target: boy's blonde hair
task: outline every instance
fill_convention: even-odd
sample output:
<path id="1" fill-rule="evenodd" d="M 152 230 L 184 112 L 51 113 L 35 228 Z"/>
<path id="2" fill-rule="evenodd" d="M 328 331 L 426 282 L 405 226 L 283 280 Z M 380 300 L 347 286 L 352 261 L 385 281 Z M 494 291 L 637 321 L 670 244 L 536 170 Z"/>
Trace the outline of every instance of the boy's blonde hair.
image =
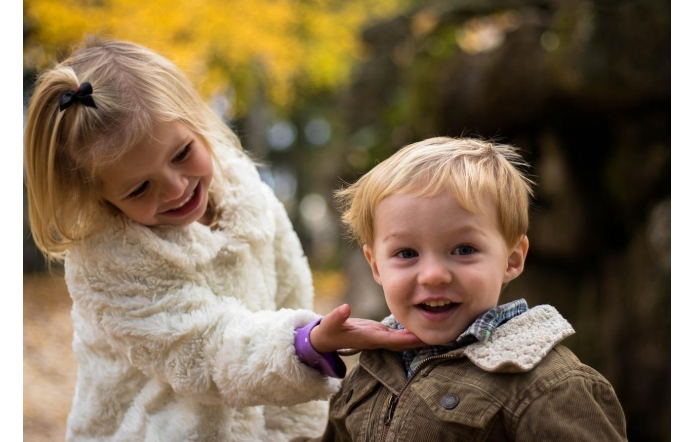
<path id="1" fill-rule="evenodd" d="M 388 195 L 406 193 L 416 196 L 433 196 L 443 189 L 449 190 L 466 210 L 481 213 L 481 198 L 490 197 L 497 210 L 498 225 L 508 245 L 511 246 L 527 233 L 529 199 L 532 195 L 532 181 L 522 172 L 528 165 L 514 147 L 470 138 L 457 139 L 448 137 L 436 137 L 406 146 L 362 176 L 356 183 L 336 192 L 336 197 L 342 213 L 342 220 L 352 238 L 360 245 L 373 245 L 374 235 L 374 215 L 377 204 Z"/>
<path id="2" fill-rule="evenodd" d="M 30 226 L 35 243 L 48 259 L 61 259 L 68 247 L 100 229 L 108 217 L 114 215 L 114 208 L 99 199 L 99 172 L 106 166 L 118 160 L 131 148 L 151 136 L 154 124 L 170 121 L 181 121 L 201 137 L 207 149 L 212 153 L 212 145 L 220 144 L 240 148 L 239 139 L 202 99 L 185 75 L 171 61 L 140 45 L 119 41 L 102 41 L 96 37 L 88 37 L 82 46 L 61 63 L 41 74 L 38 78 L 29 107 L 25 133 L 25 166 Z M 91 82 L 96 109 L 76 103 L 61 112 L 58 104 L 61 96 L 86 82 Z"/>

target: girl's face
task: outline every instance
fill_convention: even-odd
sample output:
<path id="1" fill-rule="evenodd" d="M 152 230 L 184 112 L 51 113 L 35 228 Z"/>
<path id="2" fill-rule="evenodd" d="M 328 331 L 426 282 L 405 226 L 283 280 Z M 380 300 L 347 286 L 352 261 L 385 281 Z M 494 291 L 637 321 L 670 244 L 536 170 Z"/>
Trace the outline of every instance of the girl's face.
<path id="1" fill-rule="evenodd" d="M 203 221 L 208 203 L 208 195 L 213 173 L 212 159 L 200 137 L 181 122 L 174 121 L 154 124 L 152 137 L 135 146 L 122 157 L 120 161 L 109 166 L 103 170 L 100 176 L 102 182 L 101 196 L 134 221 L 147 226 L 185 226 L 196 221 Z"/>

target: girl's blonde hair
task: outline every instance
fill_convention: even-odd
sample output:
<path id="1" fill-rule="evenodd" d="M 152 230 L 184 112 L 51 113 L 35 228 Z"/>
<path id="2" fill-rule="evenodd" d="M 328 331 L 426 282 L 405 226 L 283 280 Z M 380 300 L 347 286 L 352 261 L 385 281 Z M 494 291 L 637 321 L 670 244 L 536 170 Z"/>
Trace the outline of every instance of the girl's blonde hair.
<path id="1" fill-rule="evenodd" d="M 406 146 L 375 167 L 353 184 L 335 193 L 349 235 L 360 245 L 373 245 L 374 235 L 374 214 L 378 203 L 390 194 L 404 193 L 420 196 L 434 196 L 443 188 L 451 192 L 467 211 L 481 213 L 481 198 L 490 197 L 496 209 L 499 227 L 508 245 L 512 245 L 527 233 L 529 199 L 532 195 L 532 182 L 522 171 L 529 166 L 514 147 L 470 138 L 458 139 L 446 137 L 436 137 Z"/>
<path id="2" fill-rule="evenodd" d="M 35 243 L 49 260 L 61 259 L 68 247 L 101 229 L 108 218 L 113 217 L 115 209 L 98 197 L 100 169 L 118 160 L 130 149 L 152 134 L 154 124 L 169 121 L 181 121 L 200 136 L 211 153 L 213 145 L 219 144 L 241 149 L 238 138 L 202 99 L 185 75 L 171 61 L 140 45 L 119 41 L 102 41 L 96 37 L 88 37 L 83 44 L 64 61 L 39 75 L 29 107 L 24 139 L 26 180 L 30 226 Z M 91 83 L 97 109 L 76 103 L 63 111 L 59 110 L 59 98 L 85 82 Z"/>

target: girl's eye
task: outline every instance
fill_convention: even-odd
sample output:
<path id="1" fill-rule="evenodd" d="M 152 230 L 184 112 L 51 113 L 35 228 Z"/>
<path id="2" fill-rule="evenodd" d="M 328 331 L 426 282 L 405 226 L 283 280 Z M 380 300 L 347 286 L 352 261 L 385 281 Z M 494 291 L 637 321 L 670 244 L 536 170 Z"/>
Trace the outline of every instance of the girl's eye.
<path id="1" fill-rule="evenodd" d="M 414 258 L 418 256 L 417 252 L 411 249 L 405 249 L 400 251 L 395 255 L 397 256 L 404 259 L 410 259 Z"/>
<path id="2" fill-rule="evenodd" d="M 172 161 L 175 163 L 183 161 L 188 155 L 190 153 L 191 149 L 191 145 L 189 144 L 183 149 L 174 157 Z"/>
<path id="3" fill-rule="evenodd" d="M 473 247 L 465 245 L 461 245 L 461 246 L 456 247 L 453 253 L 455 255 L 470 255 L 474 253 L 476 251 Z"/>
<path id="4" fill-rule="evenodd" d="M 148 181 L 145 181 L 136 189 L 127 196 L 128 199 L 131 199 L 136 198 L 144 193 L 147 189 L 149 185 Z"/>

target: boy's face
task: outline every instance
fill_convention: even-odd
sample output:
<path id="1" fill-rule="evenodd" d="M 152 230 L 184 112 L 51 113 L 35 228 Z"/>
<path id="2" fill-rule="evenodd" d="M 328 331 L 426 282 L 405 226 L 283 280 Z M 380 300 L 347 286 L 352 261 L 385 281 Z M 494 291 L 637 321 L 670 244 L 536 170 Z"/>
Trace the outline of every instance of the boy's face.
<path id="1" fill-rule="evenodd" d="M 496 209 L 489 198 L 485 198 L 481 207 L 484 213 L 472 213 L 464 209 L 447 190 L 432 197 L 417 197 L 407 194 L 393 194 L 383 199 L 376 207 L 374 241 L 372 246 L 364 245 L 364 253 L 372 269 L 375 280 L 383 287 L 387 304 L 393 315 L 403 326 L 429 345 L 441 345 L 453 341 L 481 314 L 497 305 L 502 286 L 522 273 L 528 245 L 525 235 L 513 247 L 509 248 L 498 226 Z"/>

